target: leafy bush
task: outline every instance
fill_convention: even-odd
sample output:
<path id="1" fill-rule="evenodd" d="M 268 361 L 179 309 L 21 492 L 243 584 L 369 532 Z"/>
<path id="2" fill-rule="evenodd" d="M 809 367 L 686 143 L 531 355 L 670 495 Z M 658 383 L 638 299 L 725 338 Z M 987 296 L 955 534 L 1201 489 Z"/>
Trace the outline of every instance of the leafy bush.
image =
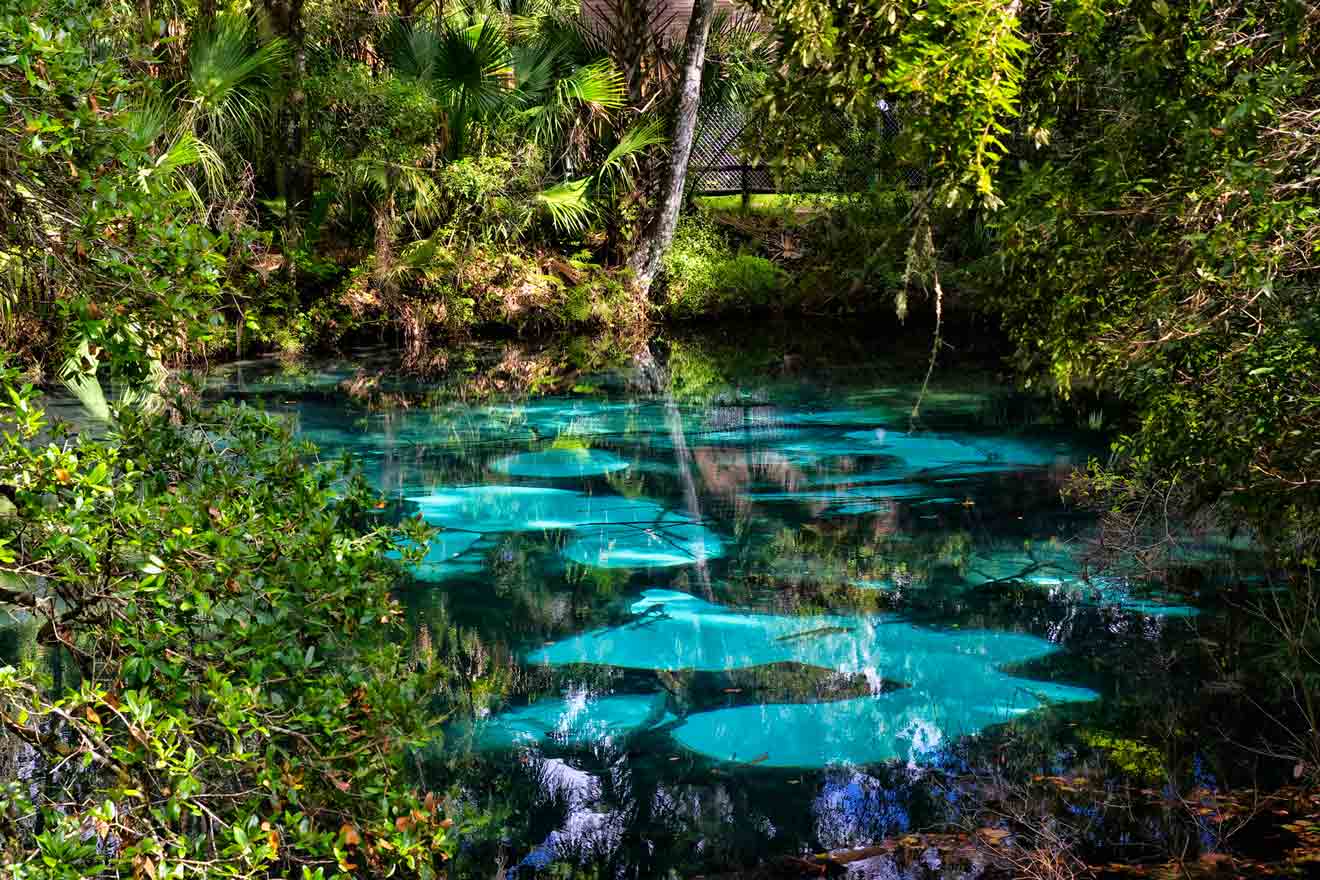
<path id="1" fill-rule="evenodd" d="M 0 151 L 5 157 L 0 183 L 0 305 L 12 333 L 32 334 L 28 339 L 4 338 L 31 359 L 59 365 L 77 352 L 109 352 L 132 379 L 149 374 L 155 361 L 186 358 L 194 344 L 207 342 L 222 320 L 219 309 L 234 224 L 221 232 L 203 221 L 199 193 L 211 194 L 217 215 L 229 213 L 218 186 L 224 175 L 215 150 L 190 128 L 192 117 L 183 117 L 155 83 L 131 84 L 116 61 L 86 50 L 96 37 L 98 22 L 84 9 L 56 21 L 45 4 L 24 0 L 0 10 Z M 95 369 L 74 361 L 76 371 Z M 34 323 L 51 328 L 34 334 Z M 32 339 L 54 343 L 35 348 Z"/>
<path id="2" fill-rule="evenodd" d="M 753 311 L 776 306 L 787 284 L 787 273 L 764 257 L 735 252 L 713 221 L 701 215 L 689 215 L 680 221 L 672 247 L 664 260 L 668 297 L 662 309 L 669 318 L 683 319 L 704 315 Z"/>
<path id="3" fill-rule="evenodd" d="M 366 148 L 399 150 L 419 144 L 429 143 L 435 136 L 442 118 L 442 105 L 423 85 L 385 72 L 375 76 L 365 64 L 344 64 L 307 79 L 309 105 L 314 109 L 312 135 L 313 157 L 329 171 L 336 171 L 335 162 L 362 153 Z"/>
<path id="4" fill-rule="evenodd" d="M 977 269 L 1015 342 L 1022 371 L 1063 389 L 1098 384 L 1115 391 L 1133 407 L 1108 466 L 1093 483 L 1095 501 L 1134 535 L 1166 536 L 1171 499 L 1182 499 L 1182 513 L 1217 510 L 1236 523 L 1249 523 L 1287 562 L 1306 567 L 1320 566 L 1320 485 L 1314 475 L 1320 456 L 1320 311 L 1317 307 L 1317 146 L 1320 142 L 1320 83 L 1314 65 L 1318 21 L 1303 4 L 1257 0 L 1207 0 L 1198 3 L 1121 7 L 1103 15 L 1092 4 L 1075 2 L 1033 12 L 1034 42 L 1016 162 L 1006 163 L 1001 177 L 1006 206 L 983 220 L 995 246 Z"/>
<path id="5" fill-rule="evenodd" d="M 178 422 L 126 413 L 107 442 L 72 436 L 48 425 L 32 389 L 6 371 L 0 477 L 8 492 L 0 516 L 0 599 L 42 622 L 35 638 L 71 668 L 57 680 L 35 660 L 0 670 L 0 747 L 27 752 L 29 771 L 0 787 L 0 863 L 19 880 L 92 876 L 323 877 L 341 873 L 436 877 L 452 849 L 455 834 L 437 796 L 416 790 L 408 764 L 410 751 L 432 737 L 427 707 L 446 670 L 440 663 L 421 673 L 410 660 L 401 607 L 390 595 L 400 569 L 385 558 L 402 534 L 375 522 L 376 499 L 359 476 L 340 467 L 306 466 L 309 450 L 272 419 L 241 408 L 176 413 Z M 409 524 L 410 537 L 424 539 L 424 526 Z"/>
<path id="6" fill-rule="evenodd" d="M 438 173 L 438 187 L 449 217 L 440 234 L 447 240 L 483 243 L 510 243 L 527 233 L 539 214 L 534 200 L 543 172 L 537 149 L 525 148 L 517 162 L 505 156 L 468 157 L 448 164 Z"/>

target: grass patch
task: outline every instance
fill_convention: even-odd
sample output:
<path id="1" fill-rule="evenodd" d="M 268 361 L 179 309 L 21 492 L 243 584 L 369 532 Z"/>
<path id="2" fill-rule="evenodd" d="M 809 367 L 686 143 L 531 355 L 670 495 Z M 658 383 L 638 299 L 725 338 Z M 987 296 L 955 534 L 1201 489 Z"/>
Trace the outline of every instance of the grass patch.
<path id="1" fill-rule="evenodd" d="M 831 193 L 775 193 L 775 194 L 752 194 L 746 213 L 760 216 L 781 218 L 785 220 L 801 220 L 818 214 L 839 204 L 845 197 Z M 742 196 L 732 195 L 702 196 L 695 197 L 694 202 L 699 208 L 710 213 L 723 214 L 743 212 Z"/>

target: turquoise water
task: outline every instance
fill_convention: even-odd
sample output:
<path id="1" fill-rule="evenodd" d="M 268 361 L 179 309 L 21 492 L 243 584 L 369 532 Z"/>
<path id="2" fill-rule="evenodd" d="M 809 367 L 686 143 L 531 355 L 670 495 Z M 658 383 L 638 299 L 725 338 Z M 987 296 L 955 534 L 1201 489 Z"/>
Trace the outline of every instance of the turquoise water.
<path id="1" fill-rule="evenodd" d="M 688 670 L 716 672 L 790 663 L 861 675 L 874 684 L 874 693 L 863 698 L 817 703 L 752 705 L 690 714 L 673 726 L 672 734 L 681 747 L 722 761 L 817 769 L 838 765 L 863 765 L 898 759 L 917 764 L 949 738 L 972 733 L 1051 703 L 1093 700 L 1099 695 L 1092 690 L 1024 679 L 1000 672 L 1004 666 L 1044 657 L 1056 649 L 1046 640 L 1023 634 L 992 631 L 945 631 L 907 624 L 897 615 L 782 615 L 749 612 L 712 603 L 676 590 L 646 590 L 630 610 L 638 619 L 624 625 L 584 633 L 529 653 L 528 663 L 556 665 L 586 664 L 648 670 Z M 507 742 L 504 717 L 498 714 L 485 722 L 491 742 Z M 571 716 L 573 706 L 554 707 L 544 710 Z M 898 683 L 899 689 L 886 691 L 885 681 Z"/>
<path id="2" fill-rule="evenodd" d="M 426 764 L 435 781 L 475 809 L 505 811 L 506 823 L 472 839 L 455 869 L 486 877 L 481 865 L 500 857 L 527 875 L 556 862 L 645 877 L 657 865 L 686 874 L 761 856 L 864 843 L 944 814 L 953 802 L 929 781 L 931 773 L 976 772 L 990 743 L 1008 736 L 1042 741 L 1038 770 L 1052 772 L 1081 753 L 1075 732 L 1120 727 L 1169 681 L 1133 684 L 1122 670 L 1196 636 L 1196 624 L 1214 617 L 1206 596 L 1136 568 L 1097 567 L 1082 554 L 1095 524 L 1059 497 L 1070 470 L 1104 447 L 1105 434 L 1077 429 L 1080 419 L 1003 387 L 982 364 L 940 370 L 916 420 L 911 415 L 923 361 L 887 362 L 832 353 L 790 370 L 773 350 L 759 363 L 729 363 L 691 343 L 670 348 L 659 383 L 627 359 L 543 381 L 535 395 L 508 383 L 492 392 L 487 371 L 510 360 L 507 350 L 478 352 L 468 363 L 487 364 L 425 382 L 394 377 L 386 361 L 362 358 L 295 375 L 272 365 L 249 365 L 216 381 L 218 392 L 289 413 L 327 457 L 351 452 L 386 498 L 388 515 L 419 517 L 436 530 L 400 589 L 425 652 L 457 670 Z M 352 396 L 345 389 L 364 374 L 380 378 L 372 394 Z M 1229 562 L 1233 551 L 1217 546 L 1205 558 Z"/>

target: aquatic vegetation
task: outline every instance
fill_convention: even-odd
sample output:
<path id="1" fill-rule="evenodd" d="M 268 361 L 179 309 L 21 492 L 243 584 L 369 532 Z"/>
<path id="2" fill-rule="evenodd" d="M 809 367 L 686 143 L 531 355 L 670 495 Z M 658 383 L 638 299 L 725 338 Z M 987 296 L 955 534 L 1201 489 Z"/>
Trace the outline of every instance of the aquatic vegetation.
<path id="1" fill-rule="evenodd" d="M 1045 640 L 1010 632 L 942 631 L 913 626 L 891 616 L 790 616 L 743 612 L 676 591 L 649 589 L 630 607 L 635 619 L 619 626 L 580 634 L 530 652 L 527 662 L 557 665 L 584 663 L 653 670 L 727 670 L 790 662 L 861 674 L 876 682 L 875 696 L 819 703 L 742 706 L 689 715 L 672 733 L 687 748 L 720 760 L 788 767 L 821 767 L 833 764 L 863 764 L 899 759 L 915 761 L 955 736 L 972 733 L 1054 702 L 1087 701 L 1098 696 L 1088 689 L 1024 679 L 1001 672 L 998 667 L 1044 657 L 1057 649 Z M 884 680 L 906 685 L 898 690 L 884 690 Z"/>
<path id="2" fill-rule="evenodd" d="M 403 450 L 464 449 L 487 443 L 496 443 L 502 447 L 513 442 L 529 443 L 536 441 L 536 434 L 526 425 L 513 424 L 466 406 L 442 406 L 369 413 L 357 419 L 346 419 L 342 409 L 302 403 L 299 410 L 299 433 L 316 443 L 323 452 L 334 453 L 349 452 L 358 457 L 369 458 Z"/>
<path id="3" fill-rule="evenodd" d="M 497 459 L 489 465 L 492 470 L 513 476 L 554 479 L 571 479 L 602 475 L 625 469 L 630 465 L 628 461 L 609 451 L 586 448 L 554 448 L 542 451 L 516 454 Z"/>
<path id="4" fill-rule="evenodd" d="M 749 446 L 801 438 L 811 436 L 810 429 L 796 427 L 790 424 L 764 423 L 752 423 L 739 427 L 692 431 L 686 439 L 694 445 L 716 445 Z"/>
<path id="5" fill-rule="evenodd" d="M 943 669 L 926 669 L 922 662 L 932 657 L 987 657 L 990 666 L 1042 658 L 1058 649 L 1045 640 L 1017 633 L 986 631 L 945 632 L 915 626 L 890 616 L 776 615 L 737 610 L 673 590 L 649 589 L 629 608 L 635 619 L 617 627 L 586 632 L 537 649 L 528 655 L 528 662 L 556 664 L 587 663 L 644 669 L 726 670 L 780 662 L 798 662 L 849 672 L 868 672 L 912 684 L 945 674 Z"/>
<path id="6" fill-rule="evenodd" d="M 1193 617 L 1200 614 L 1200 609 L 1178 602 L 1177 598 L 1166 594 L 1152 593 L 1146 598 L 1131 595 L 1124 588 L 1112 589 L 1103 589 L 1089 597 L 1089 603 L 1103 607 L 1115 608 L 1149 617 Z"/>

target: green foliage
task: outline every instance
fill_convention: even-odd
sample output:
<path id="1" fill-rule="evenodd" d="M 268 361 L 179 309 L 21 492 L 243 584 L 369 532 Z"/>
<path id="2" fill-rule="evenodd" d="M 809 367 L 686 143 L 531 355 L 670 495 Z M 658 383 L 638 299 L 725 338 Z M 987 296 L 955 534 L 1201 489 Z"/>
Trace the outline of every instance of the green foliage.
<path id="1" fill-rule="evenodd" d="M 1125 773 L 1144 783 L 1156 783 L 1164 781 L 1167 776 L 1164 757 L 1157 749 L 1133 739 L 1121 737 L 1099 731 L 1083 730 L 1077 734 L 1080 740 L 1093 748 L 1105 752 L 1113 763 Z"/>
<path id="2" fill-rule="evenodd" d="M 543 168 L 538 151 L 528 147 L 517 160 L 504 156 L 487 156 L 467 158 L 446 165 L 438 174 L 438 183 L 442 196 L 447 202 L 448 219 L 439 235 L 446 241 L 457 243 L 507 244 L 516 242 L 528 232 L 537 218 L 537 201 L 544 195 L 538 191 Z"/>
<path id="3" fill-rule="evenodd" d="M 802 257 L 795 268 L 796 284 L 803 301 L 820 310 L 853 312 L 873 305 L 875 291 L 897 291 L 900 315 L 907 306 L 905 278 L 907 250 L 912 234 L 912 194 L 900 188 L 878 186 L 827 204 L 818 218 L 801 226 L 800 233 Z"/>
<path id="4" fill-rule="evenodd" d="M 441 146 L 451 158 L 464 155 L 471 126 L 486 116 L 497 113 L 509 104 L 514 94 L 506 74 L 513 58 L 499 21 L 483 19 L 464 26 L 449 21 L 396 24 L 395 31 L 387 36 L 391 62 L 400 77 L 420 83 L 433 92 L 444 104 L 447 115 L 448 143 Z"/>
<path id="5" fill-rule="evenodd" d="M 399 570 L 384 558 L 400 535 L 374 524 L 375 499 L 359 476 L 338 466 L 304 466 L 307 450 L 271 419 L 240 408 L 181 414 L 183 426 L 121 410 L 116 433 L 105 443 L 50 430 L 31 387 L 19 387 L 6 371 L 1 478 L 12 491 L 13 509 L 0 523 L 0 568 L 9 575 L 0 596 L 45 621 L 36 639 L 67 656 L 75 674 L 54 682 L 34 663 L 0 669 L 0 725 L 9 743 L 27 743 L 48 764 L 67 768 L 28 807 L 25 783 L 10 783 L 2 796 L 16 807 L 0 811 L 0 855 L 15 878 L 69 878 L 109 872 L 160 877 L 202 873 L 215 877 L 378 875 L 438 877 L 456 838 L 439 800 L 414 788 L 407 755 L 431 736 L 425 709 L 445 667 L 416 671 L 399 628 L 403 611 L 389 593 Z"/>
<path id="6" fill-rule="evenodd" d="M 707 217 L 696 215 L 685 217 L 680 221 L 672 247 L 666 257 L 665 271 L 668 282 L 668 296 L 663 308 L 667 316 L 680 319 L 702 316 L 754 311 L 778 305 L 777 295 L 786 288 L 788 274 L 764 257 L 734 251 L 715 223 Z"/>
<path id="7" fill-rule="evenodd" d="M 217 181 L 220 173 L 214 153 L 196 134 L 181 127 L 172 107 L 160 92 L 140 94 L 116 63 L 87 52 L 98 22 L 92 15 L 72 15 L 58 23 L 45 16 L 43 5 L 25 2 L 0 13 L 0 92 L 3 96 L 0 148 L 6 155 L 6 171 L 0 175 L 0 218 L 7 233 L 0 245 L 0 260 L 11 269 L 0 282 L 31 319 L 58 326 L 55 350 L 28 353 L 34 359 L 59 364 L 83 346 L 96 358 L 111 352 L 127 378 L 136 379 L 150 372 L 152 362 L 178 355 L 192 344 L 205 344 L 210 338 L 232 238 L 202 221 L 197 184 Z M 23 339 L 7 340 L 22 351 Z"/>
<path id="8" fill-rule="evenodd" d="M 582 179 L 562 182 L 546 189 L 537 195 L 537 202 L 548 214 L 556 227 L 567 232 L 581 233 L 587 228 L 592 217 L 592 210 L 588 192 L 589 180 Z"/>
<path id="9" fill-rule="evenodd" d="M 903 107 L 904 128 L 891 162 L 921 168 L 928 177 L 935 206 L 998 205 L 993 176 L 1006 152 L 1007 121 L 1016 114 L 1026 45 L 1017 33 L 1017 0 L 869 0 L 861 4 L 836 0 L 757 0 L 752 7 L 766 16 L 781 47 L 784 65 L 763 102 L 768 128 L 760 136 L 761 152 L 778 151 L 774 157 L 790 165 L 819 154 L 856 124 L 875 131 L 880 119 L 882 101 Z"/>
<path id="10" fill-rule="evenodd" d="M 335 297 L 318 297 L 308 303 L 299 289 L 289 282 L 270 279 L 248 295 L 254 305 L 243 314 L 243 329 L 239 354 L 256 351 L 274 351 L 286 356 L 302 356 L 315 351 L 333 348 L 343 340 L 352 338 L 364 331 L 366 322 L 348 306 Z M 312 265 L 303 269 L 309 278 L 320 267 Z M 326 276 L 323 282 L 332 289 L 333 277 Z"/>
<path id="11" fill-rule="evenodd" d="M 312 75 L 306 81 L 309 102 L 316 110 L 311 131 L 313 161 L 321 164 L 326 172 L 334 171 L 339 161 L 369 152 L 382 157 L 402 158 L 405 151 L 429 142 L 443 121 L 443 107 L 421 83 L 389 75 L 374 76 L 367 64 L 339 64 L 325 72 Z"/>
<path id="12" fill-rule="evenodd" d="M 639 156 L 666 142 L 657 119 L 639 124 L 623 132 L 602 160 L 596 174 L 589 178 L 564 181 L 541 192 L 537 198 L 539 204 L 546 210 L 554 224 L 560 231 L 578 233 L 584 232 L 598 213 L 602 193 L 609 202 L 611 193 L 630 190 L 634 187 L 633 172 L 637 170 Z"/>
<path id="13" fill-rule="evenodd" d="M 1179 4 L 1094 0 L 1053 3 L 876 2 L 865 7 L 769 0 L 759 4 L 787 52 L 786 66 L 767 99 L 763 151 L 786 158 L 826 154 L 852 132 L 876 128 L 880 99 L 899 109 L 903 132 L 878 156 L 877 172 L 895 184 L 918 168 L 926 184 L 909 192 L 875 185 L 803 230 L 798 273 L 803 302 L 819 303 L 811 290 L 844 291 L 845 300 L 872 289 L 897 289 L 900 315 L 906 310 L 908 282 L 943 278 L 1004 322 L 1015 346 L 1017 366 L 1028 381 L 1061 390 L 1099 387 L 1130 406 L 1110 462 L 1077 486 L 1080 498 L 1126 529 L 1125 548 L 1171 532 L 1170 518 L 1211 510 L 1230 523 L 1247 525 L 1289 565 L 1314 566 L 1320 557 L 1320 487 L 1315 480 L 1320 404 L 1320 311 L 1316 308 L 1317 142 L 1316 18 L 1304 3 L 1210 0 Z"/>
<path id="14" fill-rule="evenodd" d="M 186 94 L 191 106 L 184 112 L 191 123 L 211 138 L 213 145 L 230 144 L 237 138 L 251 141 L 259 137 L 262 125 L 272 110 L 268 97 L 279 78 L 287 70 L 287 47 L 282 40 L 276 39 L 261 43 L 256 36 L 254 23 L 245 17 L 229 13 L 219 17 L 197 35 L 189 53 L 189 65 Z"/>
<path id="15" fill-rule="evenodd" d="M 1126 519 L 1153 493 L 1177 499 L 1177 510 L 1213 508 L 1256 529 L 1289 562 L 1313 566 L 1317 557 L 1316 412 L 1320 411 L 1320 313 L 1316 306 L 1316 120 L 1315 19 L 1301 3 L 1210 0 L 1182 4 L 1079 1 L 1031 8 L 1026 23 L 1033 45 L 1015 161 L 1000 176 L 1006 208 L 985 218 L 984 259 L 967 274 L 999 291 L 991 300 L 1014 336 L 1022 369 L 1064 390 L 1094 382 L 1118 392 L 1135 410 L 1116 446 L 1115 470 L 1095 482 L 1096 501 Z M 1147 511 L 1133 528 L 1158 534 L 1166 528 Z"/>

